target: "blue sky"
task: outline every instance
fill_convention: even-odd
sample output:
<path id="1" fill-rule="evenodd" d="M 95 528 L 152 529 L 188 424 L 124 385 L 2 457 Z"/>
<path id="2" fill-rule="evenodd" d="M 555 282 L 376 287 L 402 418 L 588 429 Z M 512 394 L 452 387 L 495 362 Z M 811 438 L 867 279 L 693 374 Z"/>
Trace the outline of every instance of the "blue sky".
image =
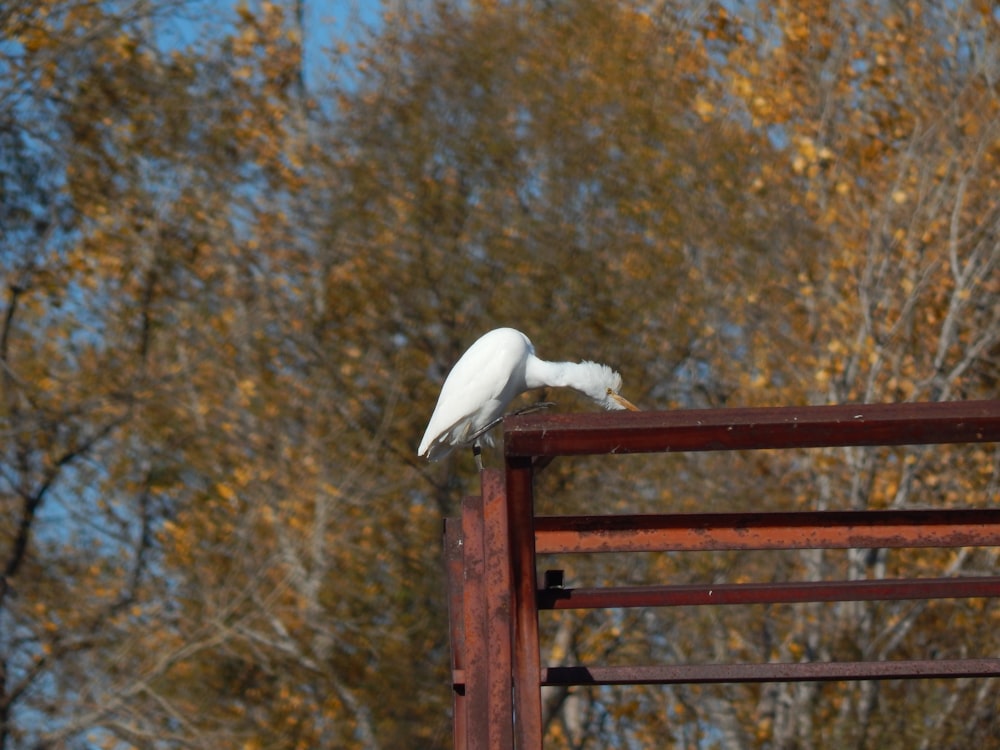
<path id="1" fill-rule="evenodd" d="M 381 24 L 383 0 L 304 0 L 305 14 L 305 46 L 307 61 L 306 72 L 310 86 L 319 83 L 328 64 L 328 54 L 337 42 L 355 43 L 364 36 L 365 31 Z M 242 4 L 254 8 L 261 0 L 231 0 L 228 4 L 222 6 L 206 3 L 185 8 L 177 15 L 163 19 L 157 29 L 158 42 L 166 48 L 186 46 L 197 43 L 199 39 L 211 38 L 225 32 L 236 17 L 235 8 Z M 293 7 L 292 0 L 274 0 L 291 12 Z"/>
<path id="2" fill-rule="evenodd" d="M 380 20 L 383 4 L 380 0 L 305 0 L 307 75 L 312 79 L 326 64 L 326 54 L 335 41 L 343 41 L 351 44 L 357 41 L 365 29 L 377 25 Z"/>

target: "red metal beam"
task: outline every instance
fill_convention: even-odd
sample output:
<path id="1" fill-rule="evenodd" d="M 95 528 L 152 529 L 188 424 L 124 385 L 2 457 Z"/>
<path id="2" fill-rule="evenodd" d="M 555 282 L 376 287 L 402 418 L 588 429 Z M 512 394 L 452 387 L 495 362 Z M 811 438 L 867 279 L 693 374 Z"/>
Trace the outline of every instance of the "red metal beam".
<path id="1" fill-rule="evenodd" d="M 985 658 L 979 659 L 882 661 L 878 662 L 828 662 L 632 666 L 593 666 L 549 667 L 542 671 L 542 685 L 592 685 L 774 682 L 868 680 L 914 678 L 992 677 L 1000 675 L 1000 659 Z"/>
<path id="2" fill-rule="evenodd" d="M 491 748 L 513 748 L 513 712 L 511 678 L 512 668 L 511 595 L 508 536 L 508 523 L 503 475 L 498 471 L 483 471 L 482 476 L 484 545 L 486 566 L 484 571 L 485 593 L 485 605 L 483 615 L 486 621 L 486 631 L 488 710 L 488 723 Z"/>
<path id="3" fill-rule="evenodd" d="M 750 408 L 570 414 L 528 414 L 507 418 L 504 422 L 505 453 L 509 458 L 612 453 L 663 452 L 819 447 L 967 443 L 1000 441 L 1000 400 L 983 401 Z"/>
<path id="4" fill-rule="evenodd" d="M 466 731 L 465 746 L 468 750 L 491 750 L 488 723 L 482 720 L 489 714 L 488 662 L 486 620 L 485 569 L 486 564 L 483 529 L 482 499 L 478 497 L 465 497 L 462 508 L 462 543 L 464 574 L 463 591 L 464 676 L 462 683 L 464 687 L 464 706 L 467 713 L 465 724 Z"/>
<path id="5" fill-rule="evenodd" d="M 555 588 L 538 590 L 538 608 L 548 610 L 611 608 L 692 606 L 773 603 L 935 599 L 985 597 L 1000 597 L 1000 576 L 984 577 L 956 577 L 913 579 L 872 579 L 844 581 L 771 583 L 662 585 L 598 588 Z"/>
<path id="6" fill-rule="evenodd" d="M 460 519 L 451 518 L 445 519 L 444 532 L 444 549 L 446 580 L 448 591 L 448 603 L 449 625 L 453 673 L 463 674 L 463 681 L 453 683 L 453 743 L 455 750 L 466 750 L 467 712 L 465 703 L 464 664 L 465 655 L 464 614 L 464 597 L 462 581 L 464 576 L 462 531 Z"/>
<path id="7" fill-rule="evenodd" d="M 540 687 L 541 677 L 540 651 L 535 579 L 536 567 L 534 528 L 533 469 L 530 459 L 508 459 L 506 463 L 506 496 L 510 558 L 509 562 L 512 600 L 513 656 L 512 672 L 515 722 L 515 746 L 520 749 L 530 750 L 541 748 L 543 735 Z M 497 560 L 495 564 L 508 564 Z"/>
<path id="8" fill-rule="evenodd" d="M 667 514 L 603 516 L 538 516 L 534 521 L 536 554 L 609 552 L 835 548 L 990 546 L 1000 545 L 1000 508 L 971 509 L 749 513 Z"/>

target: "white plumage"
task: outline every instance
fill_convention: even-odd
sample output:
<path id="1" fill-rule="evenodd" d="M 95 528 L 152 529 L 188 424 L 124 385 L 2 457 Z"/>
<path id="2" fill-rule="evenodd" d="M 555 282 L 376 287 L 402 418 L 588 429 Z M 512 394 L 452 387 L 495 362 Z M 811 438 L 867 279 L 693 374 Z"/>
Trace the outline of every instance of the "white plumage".
<path id="1" fill-rule="evenodd" d="M 434 461 L 442 459 L 458 446 L 482 441 L 492 445 L 492 438 L 481 433 L 498 420 L 515 397 L 524 391 L 544 387 L 568 387 L 581 392 L 607 409 L 638 409 L 619 394 L 622 383 L 621 376 L 609 367 L 592 361 L 574 362 L 548 362 L 535 356 L 533 346 L 526 335 L 512 328 L 499 328 L 484 334 L 462 356 L 448 375 L 418 450 L 418 454 Z"/>

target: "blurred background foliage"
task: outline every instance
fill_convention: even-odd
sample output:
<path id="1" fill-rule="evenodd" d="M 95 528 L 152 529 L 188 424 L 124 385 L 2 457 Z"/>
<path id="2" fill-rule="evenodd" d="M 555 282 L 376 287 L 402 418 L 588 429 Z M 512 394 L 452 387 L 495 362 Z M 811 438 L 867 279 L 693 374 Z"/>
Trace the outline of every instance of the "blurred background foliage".
<path id="1" fill-rule="evenodd" d="M 312 3 L 256 1 L 224 7 L 190 0 L 11 0 L 0 11 L 0 558 L 0 748 L 433 748 L 450 746 L 450 680 L 440 540 L 441 519 L 479 486 L 469 455 L 427 466 L 414 453 L 445 373 L 478 334 L 502 324 L 523 329 L 545 359 L 600 359 L 623 371 L 626 396 L 647 409 L 996 398 L 1000 356 L 1000 19 L 993 3 L 632 1 L 388 2 L 342 38 L 317 39 Z M 551 748 L 749 748 L 990 746 L 1000 738 L 994 681 L 583 689 L 544 695 Z M 556 461 L 539 478 L 542 512 L 875 508 L 996 504 L 1000 457 L 991 445 Z M 568 613 L 545 617 L 546 662 L 833 659 L 998 653 L 998 608 L 990 601 L 865 603 L 701 612 Z M 996 571 L 996 550 L 645 556 L 563 562 L 570 582 L 822 579 Z M 560 391 L 558 409 L 591 408 Z"/>

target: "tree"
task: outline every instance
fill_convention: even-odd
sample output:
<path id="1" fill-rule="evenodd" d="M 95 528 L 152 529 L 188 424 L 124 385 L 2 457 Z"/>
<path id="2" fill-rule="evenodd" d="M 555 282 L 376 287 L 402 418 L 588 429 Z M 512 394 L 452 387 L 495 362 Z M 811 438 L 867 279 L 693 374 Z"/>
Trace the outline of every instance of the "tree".
<path id="1" fill-rule="evenodd" d="M 120 3 L 23 3 L 3 11 L 5 84 L 0 92 L 4 295 L 0 350 L 4 450 L 0 455 L 0 503 L 13 524 L 0 529 L 0 747 L 442 747 L 450 733 L 448 653 L 439 524 L 478 483 L 468 455 L 428 466 L 413 454 L 447 369 L 481 332 L 502 323 L 525 329 L 545 358 L 599 358 L 621 367 L 627 396 L 648 408 L 996 397 L 998 323 L 995 17 L 988 9 L 856 4 L 494 3 L 388 5 L 380 26 L 353 45 L 333 43 L 330 81 L 306 87 L 302 3 L 248 2 L 187 46 L 168 44 L 163 24 L 197 5 L 124 0 Z M 705 746 L 943 745 L 996 732 L 989 681 L 957 684 L 586 689 L 545 694 L 552 747 Z M 542 473 L 538 490 L 542 512 L 660 511 L 768 503 L 766 508 L 857 508 L 994 502 L 998 454 L 984 448 L 819 451 L 559 461 Z M 990 602 L 948 605 L 876 604 L 702 613 L 564 613 L 542 621 L 552 662 L 847 658 L 995 648 Z M 955 554 L 907 551 L 558 561 L 574 582 L 854 577 L 993 568 L 990 550 Z M 559 409 L 590 408 L 559 392 Z"/>
<path id="2" fill-rule="evenodd" d="M 148 471 L 115 463 L 113 445 L 129 443 L 125 432 L 141 393 L 149 296 L 115 295 L 114 281 L 127 277 L 128 258 L 87 254 L 81 238 L 89 219 L 98 222 L 99 208 L 76 189 L 77 169 L 93 169 L 88 187 L 96 193 L 109 187 L 114 176 L 87 151 L 112 122 L 73 117 L 85 103 L 74 98 L 88 79 L 91 97 L 125 96 L 126 90 L 100 86 L 111 69 L 132 65 L 150 70 L 152 61 L 142 46 L 138 25 L 159 9 L 153 3 L 126 3 L 89 6 L 23 2 L 8 5 L 0 17 L 3 27 L 2 156 L 3 195 L 2 260 L 5 277 L 0 352 L 4 446 L 0 466 L 0 497 L 5 523 L 0 539 L 0 747 L 36 746 L 43 736 L 73 732 L 99 677 L 86 677 L 91 660 L 113 648 L 144 610 L 150 555 L 149 530 L 159 512 Z M 67 687 L 81 699 L 72 705 L 59 707 Z M 122 320 L 115 313 L 128 307 L 131 313 Z M 121 337 L 105 336 L 119 325 Z M 64 139 L 86 147 L 63 147 Z M 131 359 L 127 374 L 118 366 Z"/>

